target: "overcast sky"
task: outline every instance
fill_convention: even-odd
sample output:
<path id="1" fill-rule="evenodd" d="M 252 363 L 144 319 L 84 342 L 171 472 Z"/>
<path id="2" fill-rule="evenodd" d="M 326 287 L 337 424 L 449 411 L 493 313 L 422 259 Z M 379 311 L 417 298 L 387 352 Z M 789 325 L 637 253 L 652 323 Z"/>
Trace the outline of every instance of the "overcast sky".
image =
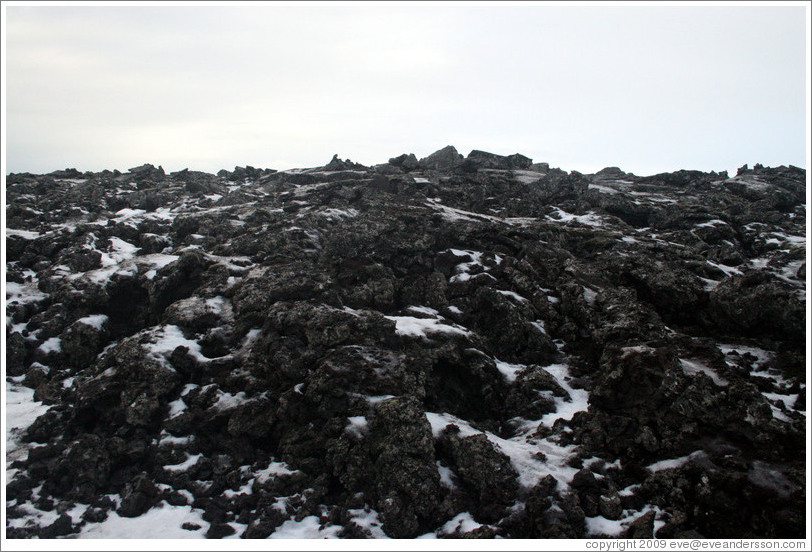
<path id="1" fill-rule="evenodd" d="M 279 168 L 323 166 L 334 154 L 370 165 L 409 151 L 421 158 L 451 143 L 464 155 L 474 148 L 502 154 L 522 153 L 541 163 L 587 173 L 612 165 L 639 175 L 682 169 L 732 170 L 745 163 L 806 165 L 808 3 L 780 6 L 631 5 L 551 5 L 397 4 L 168 6 L 127 5 L 50 7 L 5 3 L 6 172 L 47 172 L 72 166 L 80 170 L 125 169 L 148 162 L 172 171 L 188 168 L 213 172 L 238 165 Z"/>

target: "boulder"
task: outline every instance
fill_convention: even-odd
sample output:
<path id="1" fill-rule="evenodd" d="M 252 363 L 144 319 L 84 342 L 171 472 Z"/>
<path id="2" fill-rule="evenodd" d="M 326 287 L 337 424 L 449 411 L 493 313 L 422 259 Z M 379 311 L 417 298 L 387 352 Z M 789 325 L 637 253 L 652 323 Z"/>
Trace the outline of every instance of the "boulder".
<path id="1" fill-rule="evenodd" d="M 399 156 L 389 159 L 389 164 L 401 168 L 405 172 L 409 172 L 418 169 L 420 165 L 416 157 L 413 153 L 407 154 L 402 154 Z"/>
<path id="2" fill-rule="evenodd" d="M 60 336 L 61 346 L 67 363 L 73 367 L 79 369 L 89 366 L 96 358 L 106 344 L 109 338 L 109 333 L 106 328 L 109 318 L 105 315 L 94 315 L 79 319 L 66 329 Z"/>
<path id="3" fill-rule="evenodd" d="M 419 528 L 432 517 L 440 501 L 440 477 L 435 464 L 433 439 L 431 428 L 418 400 L 408 397 L 399 397 L 381 401 L 374 406 L 374 413 L 370 425 L 370 451 L 373 459 L 375 488 L 378 499 L 375 505 L 381 514 L 384 532 L 395 538 L 405 538 L 417 536 Z"/>
<path id="4" fill-rule="evenodd" d="M 530 168 L 532 164 L 532 160 L 518 153 L 508 156 L 503 156 L 478 150 L 472 150 L 462 164 L 462 169 L 466 171 L 473 172 L 480 169 L 522 170 L 526 170 Z"/>
<path id="5" fill-rule="evenodd" d="M 166 176 L 162 166 L 157 168 L 151 164 L 147 163 L 142 165 L 135 167 L 129 169 L 129 173 L 133 175 L 136 179 L 143 180 L 149 180 L 160 181 Z"/>
<path id="6" fill-rule="evenodd" d="M 439 171 L 445 171 L 452 170 L 462 164 L 464 160 L 463 156 L 459 154 L 453 146 L 449 145 L 433 153 L 427 157 L 420 159 L 419 164 L 420 168 L 425 169 L 429 169 Z"/>
<path id="7" fill-rule="evenodd" d="M 333 156 L 333 157 L 329 163 L 323 167 L 323 171 L 335 171 L 358 170 L 363 170 L 367 168 L 359 163 L 355 163 L 349 160 L 340 160 L 337 154 Z"/>
<path id="8" fill-rule="evenodd" d="M 749 337 L 757 334 L 786 339 L 798 344 L 803 342 L 805 333 L 805 318 L 803 304 L 797 300 L 794 289 L 781 281 L 761 272 L 752 272 L 741 275 L 734 275 L 726 279 L 710 293 L 708 309 L 709 314 L 716 327 L 727 333 Z"/>
<path id="9" fill-rule="evenodd" d="M 122 495 L 122 499 L 117 511 L 118 515 L 124 517 L 138 517 L 147 511 L 157 503 L 158 490 L 150 478 L 145 474 L 141 474 L 128 483 Z"/>
<path id="10" fill-rule="evenodd" d="M 447 458 L 461 481 L 475 493 L 476 517 L 485 521 L 494 522 L 504 516 L 506 508 L 514 503 L 518 491 L 517 474 L 507 456 L 496 449 L 483 433 L 464 437 L 460 436 L 458 427 L 453 425 L 446 428 L 442 436 L 440 445 L 443 456 Z"/>

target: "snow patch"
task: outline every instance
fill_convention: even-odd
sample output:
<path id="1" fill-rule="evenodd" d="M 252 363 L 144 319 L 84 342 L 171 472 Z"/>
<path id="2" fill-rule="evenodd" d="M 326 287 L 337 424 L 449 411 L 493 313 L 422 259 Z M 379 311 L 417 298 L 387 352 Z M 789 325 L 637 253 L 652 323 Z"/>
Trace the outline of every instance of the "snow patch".
<path id="1" fill-rule="evenodd" d="M 368 429 L 368 419 L 364 416 L 352 416 L 348 418 L 348 423 L 344 430 L 357 438 L 362 438 L 366 433 Z"/>
<path id="2" fill-rule="evenodd" d="M 728 276 L 740 275 L 743 273 L 739 269 L 718 263 L 708 260 L 704 261 L 711 266 L 720 270 Z"/>
<path id="3" fill-rule="evenodd" d="M 717 343 L 717 346 L 725 356 L 733 354 L 743 355 L 748 354 L 756 358 L 753 364 L 753 373 L 757 372 L 774 357 L 774 353 L 760 348 L 748 346 L 732 344 Z M 726 360 L 728 364 L 735 367 L 735 365 Z"/>
<path id="4" fill-rule="evenodd" d="M 381 521 L 379 518 L 378 512 L 366 506 L 364 509 L 348 509 L 352 521 L 360 527 L 369 531 L 371 538 L 380 539 L 390 539 L 383 530 Z"/>
<path id="5" fill-rule="evenodd" d="M 407 310 L 431 316 L 439 316 L 439 312 L 435 309 L 429 307 L 419 306 L 411 306 L 406 308 Z"/>
<path id="6" fill-rule="evenodd" d="M 24 458 L 31 445 L 20 440 L 26 429 L 33 424 L 36 419 L 47 411 L 51 407 L 33 399 L 34 390 L 6 380 L 5 395 L 6 441 L 6 458 L 7 474 L 11 464 L 15 460 Z"/>
<path id="7" fill-rule="evenodd" d="M 361 395 L 369 404 L 374 405 L 384 400 L 390 399 L 396 397 L 393 395 L 381 395 L 377 396 Z"/>
<path id="8" fill-rule="evenodd" d="M 611 195 L 619 193 L 619 191 L 613 188 L 608 186 L 591 183 L 588 185 L 588 189 L 593 189 L 606 194 Z"/>
<path id="9" fill-rule="evenodd" d="M 484 254 L 482 252 L 453 249 L 448 250 L 458 257 L 462 257 L 469 256 L 472 260 L 458 264 L 454 269 L 454 273 L 449 280 L 450 283 L 461 282 L 468 281 L 471 277 L 470 273 L 471 269 L 478 266 L 482 266 L 482 258 Z"/>
<path id="10" fill-rule="evenodd" d="M 523 364 L 513 364 L 501 361 L 495 358 L 494 357 L 494 361 L 497 368 L 504 376 L 508 383 L 512 383 L 516 381 L 519 372 L 527 367 Z"/>
<path id="11" fill-rule="evenodd" d="M 191 436 L 177 437 L 170 434 L 165 430 L 162 431 L 155 444 L 159 446 L 163 445 L 178 446 L 186 446 L 190 444 L 195 441 L 195 436 Z"/>
<path id="12" fill-rule="evenodd" d="M 440 481 L 441 485 L 451 490 L 458 488 L 454 481 L 455 475 L 452 469 L 446 466 L 442 465 L 440 461 L 437 461 L 436 464 L 440 477 Z"/>
<path id="13" fill-rule="evenodd" d="M 554 216 L 547 215 L 546 218 L 551 221 L 564 223 L 575 222 L 583 225 L 597 227 L 601 227 L 605 225 L 605 223 L 601 216 L 591 212 L 584 215 L 576 215 L 568 213 L 554 206 L 553 214 Z"/>
<path id="14" fill-rule="evenodd" d="M 771 189 L 770 184 L 753 175 L 738 175 L 728 179 L 723 182 L 725 184 L 741 184 L 749 188 L 760 191 L 766 191 Z"/>
<path id="15" fill-rule="evenodd" d="M 626 528 L 620 520 L 610 520 L 602 516 L 598 516 L 594 517 L 585 517 L 587 535 L 596 535 L 619 536 Z"/>
<path id="16" fill-rule="evenodd" d="M 179 464 L 169 465 L 164 465 L 164 470 L 174 472 L 180 472 L 185 471 L 197 464 L 198 460 L 204 455 L 200 454 L 192 455 L 186 453 L 186 459 Z"/>
<path id="17" fill-rule="evenodd" d="M 48 339 L 39 346 L 38 349 L 41 353 L 48 354 L 54 352 L 56 353 L 61 352 L 61 339 L 58 337 L 53 337 Z"/>
<path id="18" fill-rule="evenodd" d="M 473 428 L 468 422 L 450 414 L 442 413 L 426 412 L 426 416 L 429 422 L 435 439 L 440 438 L 444 429 L 449 425 L 453 424 L 458 426 L 460 430 L 459 436 L 463 437 L 478 434 L 483 432 Z"/>
<path id="19" fill-rule="evenodd" d="M 313 539 L 336 538 L 343 528 L 342 526 L 329 525 L 321 527 L 318 517 L 311 515 L 299 521 L 293 520 L 287 520 L 268 538 L 277 539 Z"/>
<path id="20" fill-rule="evenodd" d="M 175 325 L 166 325 L 161 327 L 154 333 L 155 341 L 144 346 L 152 353 L 163 356 L 168 356 L 179 346 L 187 347 L 190 354 L 199 360 L 208 360 L 201 354 L 201 346 L 197 342 L 185 338 L 181 329 Z"/>
<path id="21" fill-rule="evenodd" d="M 750 375 L 771 380 L 773 385 L 773 391 L 762 390 L 761 393 L 768 401 L 774 418 L 785 423 L 792 421 L 783 410 L 793 411 L 799 394 L 787 392 L 792 385 L 772 364 L 774 353 L 755 347 L 727 344 L 717 344 L 718 348 L 725 354 L 725 360 L 728 365 L 734 368 L 738 367 L 737 363 L 726 358 L 735 355 L 741 356 L 748 355 L 753 358 L 750 367 Z"/>
<path id="22" fill-rule="evenodd" d="M 645 468 L 654 473 L 665 470 L 677 469 L 685 465 L 690 461 L 705 455 L 705 451 L 699 450 L 688 455 L 676 458 L 663 460 L 653 463 Z"/>
<path id="23" fill-rule="evenodd" d="M 542 425 L 552 427 L 557 420 L 562 419 L 568 422 L 578 412 L 584 411 L 588 410 L 589 402 L 589 395 L 586 390 L 574 388 L 569 385 L 570 378 L 567 364 L 553 364 L 542 368 L 548 373 L 554 377 L 557 382 L 570 396 L 570 400 L 560 397 L 554 397 L 556 409 L 556 411 L 545 415 L 541 421 Z"/>
<path id="24" fill-rule="evenodd" d="M 116 212 L 117 218 L 112 219 L 117 222 L 122 222 L 137 216 L 143 215 L 147 212 L 145 210 L 137 209 L 125 208 Z"/>
<path id="25" fill-rule="evenodd" d="M 455 208 L 440 204 L 439 200 L 435 198 L 430 198 L 426 203 L 428 206 L 440 211 L 444 219 L 451 222 L 494 222 L 506 224 L 511 223 L 500 217 L 493 216 L 464 210 Z"/>
<path id="26" fill-rule="evenodd" d="M 616 520 L 610 520 L 602 516 L 590 517 L 585 518 L 587 536 L 594 536 L 603 535 L 617 537 L 622 534 L 634 520 L 638 519 L 650 511 L 655 511 L 654 534 L 666 523 L 660 519 L 664 513 L 659 507 L 652 505 L 648 505 L 640 510 L 624 510 L 620 519 Z"/>
<path id="27" fill-rule="evenodd" d="M 153 270 L 158 270 L 179 259 L 179 255 L 173 255 L 158 253 L 150 254 L 138 257 L 137 262 L 140 264 L 151 266 Z"/>
<path id="28" fill-rule="evenodd" d="M 103 326 L 109 318 L 107 315 L 101 314 L 91 315 L 78 319 L 77 322 L 91 327 L 97 330 L 101 331 Z"/>
<path id="29" fill-rule="evenodd" d="M 136 253 L 141 249 L 117 237 L 108 238 L 110 243 L 109 252 L 102 252 L 102 257 L 101 262 L 103 267 L 117 265 L 136 256 Z"/>
<path id="30" fill-rule="evenodd" d="M 408 316 L 386 316 L 384 317 L 395 322 L 396 326 L 396 333 L 403 336 L 428 338 L 428 334 L 439 333 L 466 336 L 470 335 L 470 332 L 464 328 L 455 324 L 444 324 L 440 318 L 419 318 Z"/>
<path id="31" fill-rule="evenodd" d="M 269 479 L 280 476 L 292 475 L 299 472 L 296 470 L 291 470 L 287 464 L 283 462 L 271 461 L 267 468 L 256 472 L 256 479 L 257 483 L 262 484 L 268 481 Z"/>
<path id="32" fill-rule="evenodd" d="M 554 442 L 550 438 L 538 439 L 521 435 L 508 439 L 501 438 L 489 432 L 483 432 L 472 427 L 468 422 L 450 414 L 427 412 L 426 416 L 430 424 L 434 437 L 439 438 L 445 428 L 454 423 L 459 429 L 459 436 L 464 437 L 484 433 L 488 440 L 510 459 L 512 466 L 517 471 L 519 485 L 527 489 L 531 488 L 547 475 L 552 475 L 562 488 L 568 486 L 578 469 L 571 467 L 567 463 L 575 450 L 575 445 L 562 446 Z M 539 458 L 539 453 L 544 454 L 544 459 Z"/>
<path id="33" fill-rule="evenodd" d="M 456 533 L 466 533 L 483 526 L 483 524 L 476 522 L 469 512 L 462 512 L 447 522 L 439 529 L 438 533 L 442 535 L 448 535 Z"/>
<path id="34" fill-rule="evenodd" d="M 318 214 L 329 220 L 340 220 L 350 218 L 354 218 L 358 216 L 358 211 L 354 209 L 350 208 L 345 210 L 333 208 L 329 208 L 319 212 Z"/>
<path id="35" fill-rule="evenodd" d="M 167 415 L 167 419 L 173 418 L 187 410 L 187 406 L 183 399 L 179 398 L 174 401 L 168 403 L 169 411 Z"/>
<path id="36" fill-rule="evenodd" d="M 248 401 L 246 398 L 246 393 L 242 391 L 234 394 L 218 390 L 218 399 L 211 407 L 221 411 L 231 410 Z"/>
<path id="37" fill-rule="evenodd" d="M 702 228 L 706 227 L 713 228 L 713 227 L 727 225 L 725 221 L 718 219 L 714 219 L 703 223 L 700 223 L 695 225 L 696 228 Z"/>
<path id="38" fill-rule="evenodd" d="M 515 301 L 520 302 L 530 303 L 530 301 L 524 297 L 512 291 L 506 290 L 497 290 L 497 292 L 503 295 L 515 300 Z"/>
<path id="39" fill-rule="evenodd" d="M 537 182 L 541 180 L 547 173 L 540 173 L 532 171 L 514 170 L 513 173 L 514 179 L 523 184 L 532 184 Z"/>
<path id="40" fill-rule="evenodd" d="M 596 301 L 597 295 L 596 291 L 586 286 L 582 286 L 583 290 L 583 296 L 587 304 L 594 307 Z"/>
<path id="41" fill-rule="evenodd" d="M 230 301 L 222 296 L 216 296 L 218 297 L 210 298 L 205 300 L 206 310 L 219 317 L 224 314 L 230 314 L 231 308 Z"/>
<path id="42" fill-rule="evenodd" d="M 45 300 L 49 295 L 40 291 L 37 287 L 36 283 L 28 282 L 23 284 L 6 281 L 6 305 L 35 303 Z"/>
<path id="43" fill-rule="evenodd" d="M 22 238 L 22 239 L 31 240 L 41 237 L 40 233 L 33 231 L 14 229 L 8 229 L 7 227 L 6 232 L 7 236 L 14 236 Z"/>
<path id="44" fill-rule="evenodd" d="M 714 370 L 698 361 L 695 361 L 683 359 L 679 359 L 679 361 L 685 374 L 692 376 L 701 373 L 708 375 L 717 386 L 724 387 L 729 385 L 729 382 L 725 379 L 717 374 Z"/>
<path id="45" fill-rule="evenodd" d="M 163 539 L 204 538 L 210 524 L 202 518 L 203 511 L 194 509 L 190 506 L 172 506 L 162 501 L 158 506 L 135 518 L 122 517 L 113 511 L 109 512 L 108 517 L 105 521 L 95 524 L 86 524 L 77 537 L 84 538 L 117 539 L 150 538 Z M 185 523 L 192 524 L 200 529 L 188 530 L 181 528 Z"/>
<path id="46" fill-rule="evenodd" d="M 46 527 L 56 521 L 59 515 L 55 510 L 48 511 L 37 508 L 32 502 L 39 498 L 42 485 L 33 489 L 32 499 L 18 504 L 21 511 L 25 513 L 23 517 L 12 519 L 6 519 L 7 527 L 14 528 L 20 528 L 30 524 L 34 524 L 42 527 Z M 77 523 L 80 519 L 82 514 L 87 510 L 88 505 L 78 504 L 64 512 L 70 516 L 73 523 Z"/>
<path id="47" fill-rule="evenodd" d="M 534 327 L 541 333 L 547 335 L 548 333 L 545 327 L 544 322 L 543 320 L 536 320 L 529 323 Z"/>

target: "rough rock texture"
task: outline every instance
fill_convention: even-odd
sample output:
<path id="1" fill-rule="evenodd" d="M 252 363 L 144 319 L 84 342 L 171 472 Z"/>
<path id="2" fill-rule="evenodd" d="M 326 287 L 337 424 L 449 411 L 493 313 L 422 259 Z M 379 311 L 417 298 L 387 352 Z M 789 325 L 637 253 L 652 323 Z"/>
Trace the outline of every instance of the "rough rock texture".
<path id="1" fill-rule="evenodd" d="M 335 157 L 324 167 L 282 171 L 241 166 L 212 175 L 187 169 L 169 174 L 149 164 L 122 172 L 81 173 L 71 168 L 46 175 L 7 175 L 6 366 L 10 448 L 6 508 L 10 538 L 81 537 L 103 529 L 110 520 L 156 514 L 177 521 L 179 536 L 261 538 L 296 535 L 363 538 L 436 536 L 446 538 L 721 537 L 802 538 L 805 524 L 805 427 L 806 173 L 795 167 L 743 167 L 736 176 L 689 171 L 640 177 L 611 166 L 595 174 L 566 173 L 518 154 L 505 156 L 475 150 L 465 157 L 449 146 L 422 159 L 405 153 L 372 168 Z"/>

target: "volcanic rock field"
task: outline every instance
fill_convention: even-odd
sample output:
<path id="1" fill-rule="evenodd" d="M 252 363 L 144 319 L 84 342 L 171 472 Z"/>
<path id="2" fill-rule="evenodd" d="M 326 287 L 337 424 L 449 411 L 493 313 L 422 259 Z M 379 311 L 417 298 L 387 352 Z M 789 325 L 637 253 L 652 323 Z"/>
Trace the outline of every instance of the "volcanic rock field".
<path id="1" fill-rule="evenodd" d="M 806 521 L 806 171 L 796 167 L 741 167 L 736 175 L 688 170 L 642 177 L 611 167 L 589 175 L 555 169 L 519 154 L 502 156 L 475 150 L 465 157 L 449 146 L 425 158 L 404 154 L 371 168 L 335 156 L 325 167 L 279 171 L 242 166 L 212 174 L 191 170 L 169 173 L 154 165 L 94 173 L 67 169 L 43 175 L 11 174 L 6 176 L 6 526 L 8 538 L 703 538 L 803 538 Z"/>

